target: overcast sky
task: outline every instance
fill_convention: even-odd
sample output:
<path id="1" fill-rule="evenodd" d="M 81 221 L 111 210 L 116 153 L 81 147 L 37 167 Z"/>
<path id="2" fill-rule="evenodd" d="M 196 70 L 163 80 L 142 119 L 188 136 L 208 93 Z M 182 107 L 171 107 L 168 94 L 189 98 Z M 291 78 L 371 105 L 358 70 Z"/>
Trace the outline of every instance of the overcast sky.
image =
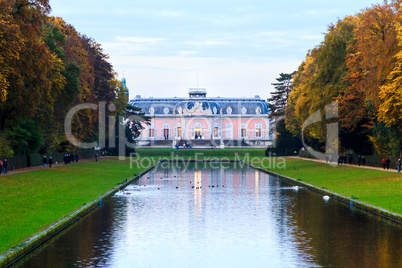
<path id="1" fill-rule="evenodd" d="M 50 0 L 53 16 L 60 16 L 82 33 L 94 38 L 98 42 L 102 44 L 120 78 L 124 72 L 130 92 L 130 99 L 137 95 L 159 97 L 187 96 L 188 88 L 197 87 L 197 69 L 198 71 L 198 87 L 206 88 L 209 97 L 235 97 L 259 95 L 263 98 L 267 98 L 273 89 L 271 85 L 280 72 L 294 72 L 305 58 L 307 51 L 315 47 L 322 41 L 328 25 L 382 1 L 368 0 L 284 0 L 280 1 L 262 0 L 216 0 L 212 1 L 156 0 Z"/>

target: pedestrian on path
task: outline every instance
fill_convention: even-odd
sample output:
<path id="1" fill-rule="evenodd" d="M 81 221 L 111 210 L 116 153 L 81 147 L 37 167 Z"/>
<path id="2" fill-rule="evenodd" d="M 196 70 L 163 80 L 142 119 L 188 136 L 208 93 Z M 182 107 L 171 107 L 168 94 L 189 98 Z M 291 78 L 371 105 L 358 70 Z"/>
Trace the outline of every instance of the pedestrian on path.
<path id="1" fill-rule="evenodd" d="M 49 167 L 50 169 L 53 163 L 53 160 L 51 156 L 49 159 Z"/>
<path id="2" fill-rule="evenodd" d="M 397 164 L 396 162 L 396 167 L 398 171 L 398 174 L 401 170 L 401 159 L 398 159 Z"/>
<path id="3" fill-rule="evenodd" d="M 4 174 L 7 174 L 8 172 L 8 162 L 6 158 L 3 163 L 3 166 Z"/>
<path id="4" fill-rule="evenodd" d="M 3 169 L 3 163 L 4 162 L 0 161 L 0 177 Z"/>
<path id="5" fill-rule="evenodd" d="M 45 168 L 47 164 L 47 159 L 45 155 L 43 158 L 43 163 Z"/>
<path id="6" fill-rule="evenodd" d="M 387 170 L 389 170 L 390 160 L 390 158 L 387 158 L 386 161 L 386 166 Z"/>
<path id="7" fill-rule="evenodd" d="M 360 155 L 358 157 L 358 166 L 362 165 L 361 164 L 362 159 Z"/>
<path id="8" fill-rule="evenodd" d="M 386 167 L 386 159 L 384 158 L 382 160 L 383 168 L 385 171 Z"/>
<path id="9" fill-rule="evenodd" d="M 97 163 L 98 160 L 98 154 L 95 154 L 95 159 Z"/>
<path id="10" fill-rule="evenodd" d="M 362 156 L 362 165 L 365 166 L 366 160 L 364 156 Z"/>

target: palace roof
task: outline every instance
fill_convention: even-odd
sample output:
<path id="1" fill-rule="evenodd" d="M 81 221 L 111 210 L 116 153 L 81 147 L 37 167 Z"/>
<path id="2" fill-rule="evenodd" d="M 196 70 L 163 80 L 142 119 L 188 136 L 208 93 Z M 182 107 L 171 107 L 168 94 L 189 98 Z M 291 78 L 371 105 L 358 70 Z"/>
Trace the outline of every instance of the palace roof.
<path id="1" fill-rule="evenodd" d="M 144 113 L 148 115 L 170 115 L 174 113 L 177 114 L 183 114 L 195 112 L 196 110 L 201 111 L 209 111 L 209 114 L 218 114 L 222 113 L 223 115 L 236 114 L 252 115 L 259 114 L 267 114 L 268 112 L 267 105 L 269 104 L 258 96 L 251 98 L 228 98 L 214 97 L 216 98 L 203 97 L 207 94 L 203 94 L 201 98 L 199 94 L 204 92 L 198 90 L 190 89 L 190 95 L 191 97 L 185 98 L 143 98 L 139 96 L 129 101 L 129 104 L 141 108 Z M 199 95 L 191 95 L 195 93 Z"/>

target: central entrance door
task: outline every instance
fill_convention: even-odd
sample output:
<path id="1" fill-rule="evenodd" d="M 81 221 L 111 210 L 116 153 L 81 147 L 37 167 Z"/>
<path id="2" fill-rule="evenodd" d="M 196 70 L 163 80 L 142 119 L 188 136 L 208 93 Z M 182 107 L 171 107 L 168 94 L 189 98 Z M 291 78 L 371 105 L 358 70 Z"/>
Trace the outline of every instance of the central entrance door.
<path id="1" fill-rule="evenodd" d="M 201 127 L 195 127 L 194 129 L 195 133 L 195 137 L 197 138 L 201 138 Z"/>

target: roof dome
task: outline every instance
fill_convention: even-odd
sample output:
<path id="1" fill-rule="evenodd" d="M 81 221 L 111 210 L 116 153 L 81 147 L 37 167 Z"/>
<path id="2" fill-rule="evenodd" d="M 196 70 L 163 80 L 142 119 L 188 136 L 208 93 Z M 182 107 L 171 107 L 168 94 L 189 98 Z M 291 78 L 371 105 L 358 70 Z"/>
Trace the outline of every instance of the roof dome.
<path id="1" fill-rule="evenodd" d="M 121 79 L 121 83 L 125 86 L 126 86 L 126 79 L 124 77 Z"/>

